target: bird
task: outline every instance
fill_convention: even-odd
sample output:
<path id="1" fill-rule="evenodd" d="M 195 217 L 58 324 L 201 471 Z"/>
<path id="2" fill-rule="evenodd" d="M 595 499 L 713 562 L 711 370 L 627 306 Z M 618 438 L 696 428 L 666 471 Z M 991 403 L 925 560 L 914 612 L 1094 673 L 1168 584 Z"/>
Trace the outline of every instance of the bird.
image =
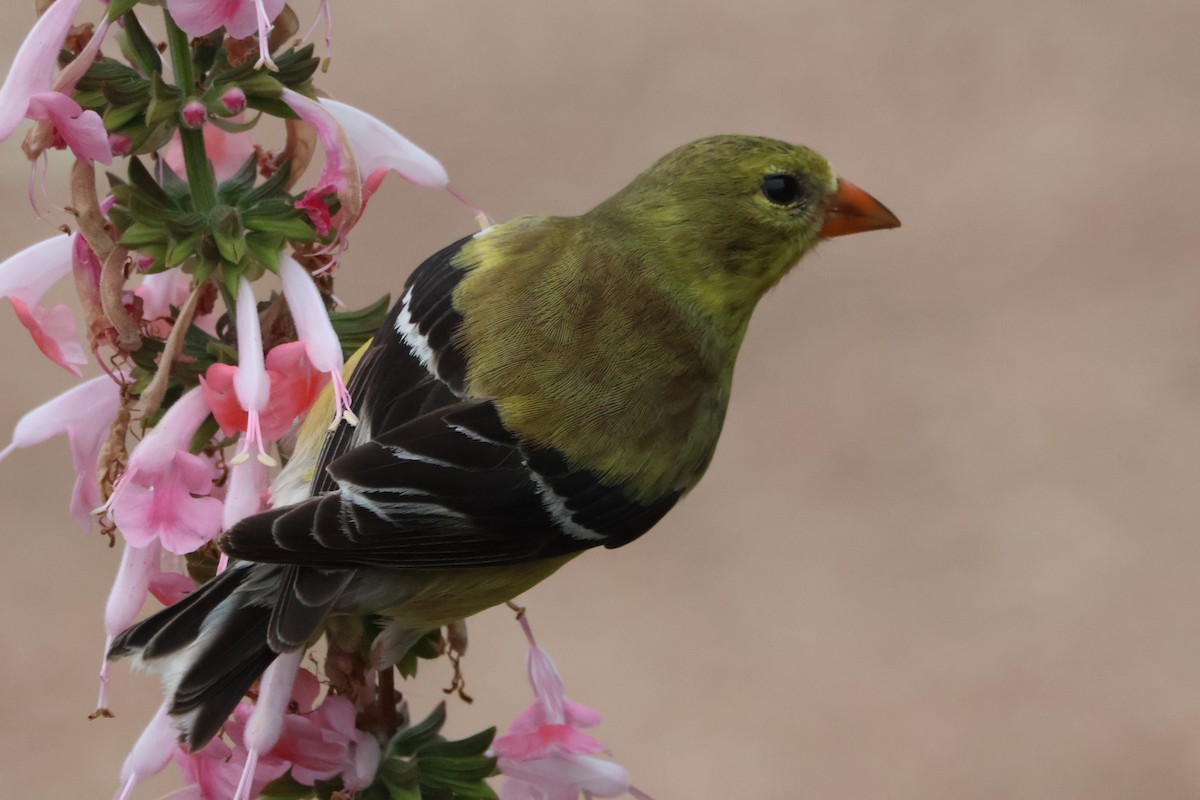
<path id="1" fill-rule="evenodd" d="M 301 424 L 294 456 L 271 487 L 272 508 L 233 525 L 217 539 L 232 566 L 185 598 L 116 636 L 108 658 L 133 657 L 137 666 L 160 674 L 180 739 L 192 752 L 206 745 L 275 657 L 314 644 L 331 615 L 376 614 L 385 621 L 370 655 L 378 668 L 397 662 L 422 635 L 519 595 L 587 549 L 625 546 L 653 527 L 700 480 L 714 453 L 730 397 L 734 362 L 757 303 L 802 257 L 826 238 L 900 226 L 899 219 L 872 196 L 835 173 L 828 161 L 809 148 L 763 137 L 720 134 L 674 149 L 597 207 L 578 216 L 523 216 L 476 231 L 430 256 L 408 277 L 400 297 L 372 339 L 346 363 L 357 426 L 342 422 L 328 431 L 329 391 Z"/>

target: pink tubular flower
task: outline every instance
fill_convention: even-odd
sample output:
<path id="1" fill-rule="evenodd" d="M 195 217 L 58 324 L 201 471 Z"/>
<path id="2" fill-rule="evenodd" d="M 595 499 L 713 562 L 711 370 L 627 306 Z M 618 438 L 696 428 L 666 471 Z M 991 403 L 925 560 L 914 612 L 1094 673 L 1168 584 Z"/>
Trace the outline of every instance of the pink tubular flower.
<path id="1" fill-rule="evenodd" d="M 265 357 L 265 366 L 269 382 L 271 401 L 260 415 L 260 431 L 264 442 L 274 442 L 286 434 L 297 420 L 305 414 L 315 401 L 328 378 L 310 364 L 304 342 L 291 342 L 275 346 Z M 210 366 L 201 382 L 206 400 L 225 436 L 247 431 L 249 414 L 238 402 L 234 388 L 238 367 L 219 363 Z"/>
<path id="2" fill-rule="evenodd" d="M 157 539 L 168 552 L 179 554 L 191 553 L 221 532 L 222 502 L 209 496 L 217 471 L 209 460 L 188 450 L 191 439 L 209 413 L 200 389 L 195 387 L 178 399 L 154 428 L 150 429 L 131 455 L 127 469 L 115 487 L 105 508 L 129 544 L 142 548 Z"/>
<path id="3" fill-rule="evenodd" d="M 24 118 L 47 123 L 54 129 L 50 144 L 64 143 L 78 158 L 111 165 L 113 156 L 101 117 L 94 111 L 84 111 L 69 95 L 71 87 L 98 49 L 107 25 L 96 31 L 93 40 L 77 60 L 79 65 L 65 73 L 56 86 L 53 78 L 59 52 L 83 0 L 58 0 L 45 11 L 35 24 L 19 49 L 0 92 L 0 140 L 8 138 Z"/>
<path id="4" fill-rule="evenodd" d="M 96 472 L 96 465 L 100 450 L 120 403 L 120 387 L 107 375 L 85 381 L 25 414 L 15 427 L 11 444 L 0 452 L 0 461 L 15 449 L 29 447 L 59 435 L 67 435 L 75 472 L 77 476 L 70 505 L 70 514 L 84 533 L 91 531 L 93 522 L 92 511 L 101 501 Z"/>
<path id="5" fill-rule="evenodd" d="M 261 412 L 267 408 L 270 397 L 270 380 L 265 368 L 261 330 L 256 301 L 249 281 L 243 276 L 239 281 L 236 303 L 236 314 L 239 366 L 233 379 L 235 394 L 240 405 L 247 413 L 247 421 L 241 447 L 231 463 L 237 464 L 249 458 L 251 448 L 257 448 L 257 459 L 270 467 L 277 463 L 266 451 L 266 446 L 261 428 Z"/>
<path id="6" fill-rule="evenodd" d="M 302 120 L 313 128 L 323 149 L 325 162 L 315 188 L 306 194 L 305 201 L 311 203 L 311 195 L 337 194 L 342 207 L 334 221 L 340 237 L 344 238 L 361 215 L 363 201 L 362 180 L 351 144 L 337 120 L 322 103 L 286 88 L 281 92 L 281 98 Z"/>
<path id="7" fill-rule="evenodd" d="M 303 342 L 309 360 L 315 369 L 329 374 L 334 386 L 335 398 L 334 426 L 344 418 L 352 426 L 357 425 L 357 418 L 351 410 L 351 400 L 342 376 L 343 359 L 340 341 L 334 331 L 320 294 L 309 273 L 287 254 L 280 254 L 279 271 L 284 293 L 296 325 L 299 341 Z"/>
<path id="8" fill-rule="evenodd" d="M 507 733 L 494 741 L 492 750 L 506 779 L 500 793 L 501 800 L 577 800 L 580 794 L 607 798 L 629 793 L 639 798 L 647 797 L 631 786 L 626 771 L 617 764 L 594 756 L 607 751 L 603 744 L 579 729 L 599 725 L 600 715 L 592 709 L 567 699 L 561 679 L 548 654 L 537 645 L 527 620 L 523 615 L 520 621 L 530 644 L 527 662 L 528 676 L 536 698 L 534 704 L 516 718 Z"/>
<path id="9" fill-rule="evenodd" d="M 76 376 L 83 376 L 78 366 L 87 362 L 75 328 L 75 322 L 69 306 L 59 304 L 48 310 L 41 305 L 41 298 L 54 284 L 72 271 L 72 238 L 67 236 L 58 235 L 20 251 L 0 264 L 0 296 L 9 298 L 20 321 L 29 331 L 38 347 L 45 356 Z"/>
<path id="10" fill-rule="evenodd" d="M 242 39 L 257 32 L 260 45 L 260 60 L 257 66 L 265 66 L 274 71 L 276 65 L 271 61 L 267 41 L 275 19 L 283 9 L 286 0 L 167 0 L 167 9 L 178 26 L 190 37 L 204 36 L 223 26 L 231 37 Z"/>
<path id="11" fill-rule="evenodd" d="M 382 121 L 355 107 L 330 99 L 320 101 L 342 128 L 352 148 L 363 182 L 364 200 L 377 189 L 387 172 L 394 171 L 405 179 L 419 186 L 429 188 L 446 189 L 449 180 L 446 170 L 434 157 Z"/>
<path id="12" fill-rule="evenodd" d="M 177 747 L 176 742 L 178 735 L 170 723 L 167 706 L 164 704 L 150 721 L 128 755 L 122 767 L 120 775 L 120 787 L 113 800 L 128 800 L 136 785 L 161 771 L 171 759 L 173 753 Z"/>

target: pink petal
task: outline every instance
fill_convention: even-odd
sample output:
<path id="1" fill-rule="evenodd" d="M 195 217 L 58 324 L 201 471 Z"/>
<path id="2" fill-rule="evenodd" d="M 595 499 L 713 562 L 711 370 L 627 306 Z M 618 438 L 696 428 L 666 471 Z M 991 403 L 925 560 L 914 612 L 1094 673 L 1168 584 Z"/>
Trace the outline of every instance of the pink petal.
<path id="1" fill-rule="evenodd" d="M 32 245 L 11 256 L 0 264 L 0 297 L 16 297 L 31 306 L 37 303 L 50 287 L 70 273 L 72 268 L 72 237 L 57 235 L 51 238 Z"/>
<path id="2" fill-rule="evenodd" d="M 142 312 L 144 320 L 152 320 L 171 316 L 171 306 L 178 308 L 185 303 L 191 292 L 191 278 L 180 269 L 170 269 L 162 272 L 146 275 L 139 286 L 134 289 L 134 294 L 142 299 Z"/>
<path id="3" fill-rule="evenodd" d="M 323 99 L 322 104 L 340 124 L 353 150 L 360 174 L 365 179 L 380 169 L 393 170 L 412 183 L 429 188 L 445 188 L 448 184 L 448 176 L 445 169 L 434 157 L 379 119 L 353 106 L 329 99 Z"/>
<path id="4" fill-rule="evenodd" d="M 520 761 L 503 758 L 499 759 L 499 767 L 505 776 L 533 785 L 545 793 L 545 798 L 577 800 L 579 793 L 585 791 L 597 797 L 615 797 L 629 791 L 628 773 L 619 765 L 613 762 L 585 755 L 556 755 L 529 761 Z"/>
<path id="5" fill-rule="evenodd" d="M 249 281 L 244 277 L 240 279 L 236 304 L 237 333 L 239 366 L 234 381 L 236 395 L 242 407 L 248 411 L 260 411 L 267 405 L 270 395 L 269 379 L 265 369 L 261 330 L 256 302 Z"/>
<path id="6" fill-rule="evenodd" d="M 258 20 L 254 0 L 244 0 L 232 10 L 225 23 L 228 34 L 235 38 L 247 38 L 258 31 Z M 273 22 L 280 13 L 287 0 L 263 0 L 263 5 L 266 11 L 268 19 Z"/>
<path id="7" fill-rule="evenodd" d="M 77 157 L 89 162 L 98 161 L 104 164 L 112 164 L 112 151 L 107 132 L 99 115 L 93 111 L 85 111 L 72 98 L 58 92 L 51 91 L 34 95 L 30 98 L 27 115 L 36 120 L 49 120 L 58 134 Z"/>
<path id="8" fill-rule="evenodd" d="M 249 6 L 253 16 L 253 0 L 167 0 L 167 9 L 178 26 L 190 37 L 204 36 L 227 24 L 244 7 Z M 244 38 L 248 33 L 234 34 L 238 38 Z"/>
<path id="9" fill-rule="evenodd" d="M 100 502 L 95 470 L 100 448 L 108 433 L 108 428 L 119 406 L 119 386 L 106 375 L 84 382 L 28 412 L 20 419 L 14 429 L 12 443 L 0 453 L 0 461 L 15 449 L 29 447 L 60 435 L 67 434 L 77 478 L 71 504 L 71 514 L 85 533 L 91 529 L 92 519 L 91 512 Z"/>
<path id="10" fill-rule="evenodd" d="M 115 580 L 109 594 L 104 613 L 104 626 L 106 634 L 113 637 L 132 624 L 143 605 L 148 594 L 152 577 L 158 573 L 161 549 L 159 542 L 152 542 L 143 548 L 126 544 Z"/>
<path id="11" fill-rule="evenodd" d="M 138 783 L 160 772 L 169 762 L 176 749 L 178 734 L 171 724 L 165 704 L 156 713 L 139 737 L 123 764 L 120 775 L 123 784 Z"/>
<path id="12" fill-rule="evenodd" d="M 0 141 L 9 137 L 27 113 L 30 99 L 34 94 L 51 90 L 58 55 L 83 0 L 56 0 L 36 22 L 18 49 L 4 83 L 0 90 Z"/>
<path id="13" fill-rule="evenodd" d="M 321 296 L 309 273 L 287 254 L 280 254 L 279 271 L 284 293 L 296 325 L 299 340 L 304 343 L 308 359 L 316 369 L 322 372 L 340 371 L 343 364 L 341 345 L 333 328 Z"/>
<path id="14" fill-rule="evenodd" d="M 594 754 L 607 752 L 606 746 L 598 740 L 568 725 L 543 725 L 532 732 L 524 733 L 510 733 L 496 738 L 491 749 L 495 755 L 522 761 L 546 756 L 553 753 L 578 754 Z"/>
<path id="15" fill-rule="evenodd" d="M 249 459 L 230 467 L 222 520 L 223 528 L 227 529 L 243 519 L 262 510 L 265 504 L 264 498 L 270 479 L 269 469 L 257 459 Z"/>
<path id="16" fill-rule="evenodd" d="M 196 589 L 196 582 L 186 575 L 174 572 L 159 572 L 150 579 L 149 592 L 164 606 L 172 605 L 189 595 Z"/>
<path id="17" fill-rule="evenodd" d="M 10 301 L 19 321 L 30 333 L 40 351 L 49 359 L 78 377 L 83 377 L 78 365 L 86 363 L 86 357 L 75 328 L 75 321 L 70 308 L 60 304 L 47 311 L 37 304 L 31 309 L 22 301 L 14 297 Z"/>

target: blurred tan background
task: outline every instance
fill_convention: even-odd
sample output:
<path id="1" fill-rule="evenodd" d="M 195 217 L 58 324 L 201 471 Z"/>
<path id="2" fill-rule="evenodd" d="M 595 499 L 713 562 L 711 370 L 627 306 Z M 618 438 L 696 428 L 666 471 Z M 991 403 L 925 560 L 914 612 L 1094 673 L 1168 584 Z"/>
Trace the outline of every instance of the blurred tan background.
<path id="1" fill-rule="evenodd" d="M 572 696 L 606 715 L 599 734 L 645 792 L 668 798 L 1030 798 L 1095 800 L 1200 796 L 1200 193 L 1200 6 L 1192 0 L 961 3 L 948 0 L 746 0 L 507 2 L 335 3 L 334 69 L 320 83 L 332 95 L 372 110 L 441 158 L 457 187 L 499 220 L 523 212 L 580 213 L 675 145 L 716 131 L 764 134 L 809 143 L 903 218 L 903 229 L 830 242 L 764 300 L 745 345 L 723 442 L 707 480 L 651 534 L 624 550 L 587 555 L 523 599 Z M 7 544 L 1 565 L 0 770 L 7 792 L 49 798 L 109 797 L 123 756 L 158 699 L 154 680 L 116 668 L 113 720 L 88 723 L 102 638 L 100 614 L 117 555 L 76 530 L 65 512 L 71 469 L 64 441 L 55 441 L 0 464 Z M 474 225 L 451 199 L 390 179 L 355 234 L 338 292 L 353 307 L 391 289 L 426 255 Z M 520 633 L 504 611 L 475 619 L 466 669 L 474 707 L 451 706 L 457 733 L 507 721 L 529 702 Z M 45 361 L 7 310 L 0 312 L 6 390 L 0 400 L 0 429 L 71 382 Z M 27 169 L 13 140 L 2 151 L 0 241 L 5 254 L 49 235 L 24 202 Z M 438 663 L 411 696 L 421 714 L 440 698 L 449 669 Z M 0 38 L 6 62 L 29 20 L 10 16 Z"/>

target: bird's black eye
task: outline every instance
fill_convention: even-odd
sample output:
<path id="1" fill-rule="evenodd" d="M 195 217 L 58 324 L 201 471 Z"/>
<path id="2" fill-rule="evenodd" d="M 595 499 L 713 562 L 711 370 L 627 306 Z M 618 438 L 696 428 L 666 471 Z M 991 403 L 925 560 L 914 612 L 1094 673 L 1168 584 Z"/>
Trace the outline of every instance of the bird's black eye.
<path id="1" fill-rule="evenodd" d="M 801 197 L 801 189 L 799 181 L 791 174 L 782 173 L 766 176 L 761 185 L 761 192 L 767 200 L 776 205 L 784 206 L 794 204 Z"/>

